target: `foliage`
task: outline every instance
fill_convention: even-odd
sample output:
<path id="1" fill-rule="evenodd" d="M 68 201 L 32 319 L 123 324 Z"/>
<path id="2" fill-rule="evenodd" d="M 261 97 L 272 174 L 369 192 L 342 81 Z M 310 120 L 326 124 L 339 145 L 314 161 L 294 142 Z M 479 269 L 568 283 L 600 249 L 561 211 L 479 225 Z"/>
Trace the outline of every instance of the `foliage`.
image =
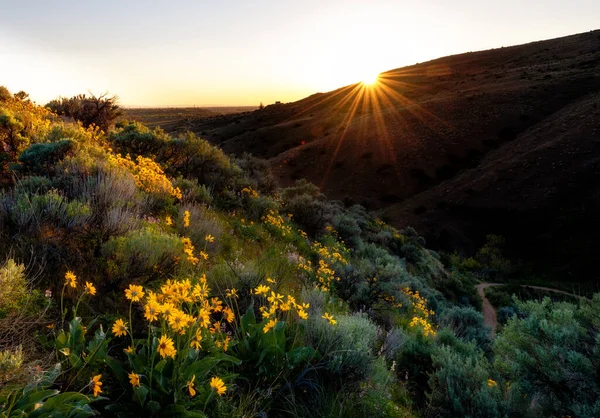
<path id="1" fill-rule="evenodd" d="M 112 125 L 116 118 L 120 116 L 122 112 L 117 102 L 118 100 L 116 96 L 110 96 L 106 93 L 98 96 L 91 94 L 88 96 L 82 94 L 68 98 L 59 98 L 49 102 L 46 107 L 56 114 L 70 117 L 82 123 L 84 127 L 97 126 L 104 131 L 108 131 L 108 128 Z"/>

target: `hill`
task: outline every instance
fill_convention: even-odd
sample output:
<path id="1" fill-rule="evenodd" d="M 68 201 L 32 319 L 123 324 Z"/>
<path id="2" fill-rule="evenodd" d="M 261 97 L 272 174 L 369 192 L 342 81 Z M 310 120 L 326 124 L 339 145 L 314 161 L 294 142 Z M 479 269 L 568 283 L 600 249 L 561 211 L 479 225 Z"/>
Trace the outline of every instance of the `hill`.
<path id="1" fill-rule="evenodd" d="M 231 153 L 248 152 L 267 159 L 283 185 L 288 185 L 301 178 L 314 182 L 330 197 L 358 203 L 380 212 L 382 217 L 398 227 L 413 225 L 437 248 L 471 250 L 482 242 L 486 234 L 496 232 L 506 236 L 509 253 L 532 265 L 535 272 L 563 280 L 567 276 L 596 280 L 593 244 L 587 231 L 599 227 L 600 163 L 598 159 L 600 148 L 600 30 L 587 33 L 510 47 L 451 56 L 382 73 L 377 84 L 371 87 L 360 84 L 348 86 L 328 93 L 319 93 L 293 103 L 267 106 L 264 110 L 188 122 L 191 129 Z M 534 249 L 524 257 L 523 248 Z"/>

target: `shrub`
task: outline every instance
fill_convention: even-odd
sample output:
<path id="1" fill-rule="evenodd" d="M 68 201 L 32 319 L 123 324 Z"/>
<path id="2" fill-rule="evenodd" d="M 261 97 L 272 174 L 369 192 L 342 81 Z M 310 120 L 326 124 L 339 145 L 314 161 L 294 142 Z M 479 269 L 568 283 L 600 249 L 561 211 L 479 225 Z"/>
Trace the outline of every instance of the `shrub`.
<path id="1" fill-rule="evenodd" d="M 468 417 L 477 418 L 498 417 L 502 416 L 501 412 L 500 391 L 498 383 L 490 379 L 490 365 L 481 352 L 476 351 L 473 347 L 471 353 L 467 355 L 458 353 L 448 346 L 440 346 L 432 355 L 434 371 L 429 378 L 429 385 L 432 391 L 428 394 L 429 406 L 439 417 Z"/>
<path id="2" fill-rule="evenodd" d="M 440 316 L 439 321 L 440 326 L 444 326 L 448 327 L 461 339 L 467 342 L 474 341 L 479 348 L 486 349 L 490 342 L 490 329 L 484 328 L 483 321 L 483 315 L 471 307 L 466 307 L 454 306 L 444 310 Z"/>
<path id="3" fill-rule="evenodd" d="M 10 258 L 0 269 L 0 289 L 3 289 L 0 293 L 0 318 L 4 317 L 22 307 L 22 304 L 27 294 L 27 285 L 24 273 L 25 267 L 21 264 L 17 264 Z"/>
<path id="4" fill-rule="evenodd" d="M 82 94 L 68 98 L 59 98 L 51 101 L 45 106 L 58 115 L 68 116 L 82 123 L 85 128 L 95 125 L 106 132 L 113 123 L 117 117 L 121 116 L 121 110 L 117 103 L 117 96 L 109 97 L 107 92 L 99 96 Z"/>
<path id="5" fill-rule="evenodd" d="M 178 259 L 183 258 L 183 244 L 178 235 L 163 232 L 152 225 L 138 230 L 132 231 L 123 236 L 112 238 L 102 247 L 102 254 L 107 260 L 108 276 L 110 280 L 109 288 L 118 289 L 122 284 L 135 283 L 143 284 L 162 276 L 163 277 L 173 272 L 178 264 Z"/>

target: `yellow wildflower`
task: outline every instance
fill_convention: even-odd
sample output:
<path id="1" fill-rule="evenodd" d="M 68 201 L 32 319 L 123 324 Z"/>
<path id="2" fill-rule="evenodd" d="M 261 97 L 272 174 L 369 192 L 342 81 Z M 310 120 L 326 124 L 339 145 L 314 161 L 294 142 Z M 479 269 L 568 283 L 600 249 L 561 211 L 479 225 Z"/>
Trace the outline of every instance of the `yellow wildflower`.
<path id="1" fill-rule="evenodd" d="M 96 289 L 92 283 L 88 282 L 86 282 L 85 285 L 85 290 L 93 296 L 96 295 Z"/>
<path id="2" fill-rule="evenodd" d="M 224 383 L 221 379 L 217 377 L 213 377 L 210 382 L 210 387 L 216 391 L 219 396 L 221 396 L 225 393 L 227 388 L 226 387 Z"/>
<path id="3" fill-rule="evenodd" d="M 273 328 L 276 324 L 278 322 L 277 319 L 272 319 L 263 327 L 263 331 L 265 334 Z"/>
<path id="4" fill-rule="evenodd" d="M 77 279 L 75 275 L 72 271 L 68 271 L 65 275 L 66 284 L 73 288 L 75 288 L 77 284 Z"/>
<path id="5" fill-rule="evenodd" d="M 112 327 L 112 331 L 115 336 L 120 337 L 126 335 L 128 330 L 127 327 L 127 322 L 124 322 L 123 319 L 120 319 L 116 320 Z"/>
<path id="6" fill-rule="evenodd" d="M 140 387 L 140 376 L 137 374 L 132 372 L 128 374 L 129 379 L 132 386 L 133 387 Z"/>
<path id="7" fill-rule="evenodd" d="M 332 324 L 330 325 L 334 325 L 338 322 L 334 319 L 334 316 L 329 314 L 330 313 L 325 312 L 325 314 L 321 317 L 327 320 Z"/>
<path id="8" fill-rule="evenodd" d="M 100 380 L 102 376 L 101 374 L 100 374 L 93 377 L 89 384 L 90 390 L 94 391 L 93 392 L 93 397 L 97 397 L 99 393 L 102 393 L 101 386 L 102 386 L 102 382 Z"/>
<path id="9" fill-rule="evenodd" d="M 201 348 L 202 335 L 200 329 L 197 329 L 193 338 L 191 342 L 190 343 L 190 347 L 195 349 L 198 350 Z"/>
<path id="10" fill-rule="evenodd" d="M 231 308 L 227 307 L 223 309 L 223 313 L 225 318 L 228 323 L 232 323 L 235 319 L 235 315 Z"/>
<path id="11" fill-rule="evenodd" d="M 191 380 L 187 382 L 187 386 L 190 396 L 195 396 L 196 392 L 196 391 L 194 388 L 195 375 L 193 375 Z"/>
<path id="12" fill-rule="evenodd" d="M 174 343 L 173 340 L 165 335 L 162 335 L 159 341 L 157 352 L 164 358 L 169 356 L 174 358 L 177 351 L 174 347 Z"/>
<path id="13" fill-rule="evenodd" d="M 165 221 L 167 226 L 171 226 L 173 224 L 172 220 L 170 216 L 166 216 L 166 217 Z"/>
<path id="14" fill-rule="evenodd" d="M 151 301 L 146 304 L 144 308 L 145 312 L 144 313 L 144 317 L 150 322 L 152 322 L 158 320 L 158 316 L 160 312 L 160 305 L 155 301 Z"/>
<path id="15" fill-rule="evenodd" d="M 205 236 L 205 241 L 210 242 L 208 243 L 213 243 L 215 240 L 215 238 L 211 235 L 209 234 Z"/>
<path id="16" fill-rule="evenodd" d="M 226 297 L 229 298 L 238 298 L 238 293 L 237 289 L 233 288 L 231 289 L 227 289 L 226 292 Z"/>
<path id="17" fill-rule="evenodd" d="M 132 346 L 128 346 L 127 348 L 123 350 L 125 353 L 130 354 L 134 353 L 134 347 Z"/>
<path id="18" fill-rule="evenodd" d="M 258 295 L 264 294 L 266 295 L 270 289 L 270 287 L 263 285 L 259 285 L 254 291 L 255 294 Z"/>
<path id="19" fill-rule="evenodd" d="M 183 218 L 184 227 L 189 227 L 190 223 L 190 213 L 187 209 L 184 213 L 184 220 Z"/>
<path id="20" fill-rule="evenodd" d="M 143 299 L 144 294 L 143 287 L 141 286 L 130 284 L 129 288 L 125 290 L 125 297 L 133 302 L 137 302 L 141 300 L 142 297 Z"/>

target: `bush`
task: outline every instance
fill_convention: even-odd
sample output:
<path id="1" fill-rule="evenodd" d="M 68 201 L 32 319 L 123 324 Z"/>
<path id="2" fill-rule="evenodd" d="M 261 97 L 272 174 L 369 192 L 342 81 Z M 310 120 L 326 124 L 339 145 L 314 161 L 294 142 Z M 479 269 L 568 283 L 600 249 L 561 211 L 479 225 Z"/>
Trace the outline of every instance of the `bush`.
<path id="1" fill-rule="evenodd" d="M 120 108 L 117 103 L 117 96 L 108 97 L 106 93 L 99 96 L 91 95 L 92 96 L 80 95 L 74 96 L 70 98 L 59 98 L 51 101 L 45 106 L 50 110 L 59 115 L 70 117 L 80 122 L 87 128 L 94 125 L 106 132 L 113 123 L 122 113 Z"/>
<path id="2" fill-rule="evenodd" d="M 439 417 L 469 417 L 476 418 L 501 417 L 500 390 L 497 383 L 490 379 L 490 366 L 481 351 L 477 351 L 473 348 L 469 355 L 457 353 L 450 346 L 440 346 L 432 355 L 434 371 L 429 378 L 429 385 L 432 391 L 428 394 L 429 406 Z"/>
<path id="3" fill-rule="evenodd" d="M 472 341 L 476 343 L 477 347 L 484 349 L 488 348 L 490 341 L 490 329 L 483 326 L 483 315 L 471 307 L 466 307 L 454 306 L 443 311 L 439 319 L 439 325 L 448 327 L 461 339 L 467 342 Z"/>
<path id="4" fill-rule="evenodd" d="M 0 318 L 3 318 L 21 308 L 26 297 L 27 293 L 27 285 L 24 273 L 25 267 L 21 264 L 17 264 L 10 258 L 0 269 L 0 293 Z"/>
<path id="5" fill-rule="evenodd" d="M 108 275 L 109 281 L 107 288 L 113 290 L 130 283 L 144 284 L 162 276 L 166 276 L 174 272 L 178 264 L 178 259 L 183 259 L 183 244 L 178 235 L 163 232 L 151 225 L 142 229 L 129 232 L 124 236 L 112 238 L 102 247 L 102 254 L 107 260 Z"/>

